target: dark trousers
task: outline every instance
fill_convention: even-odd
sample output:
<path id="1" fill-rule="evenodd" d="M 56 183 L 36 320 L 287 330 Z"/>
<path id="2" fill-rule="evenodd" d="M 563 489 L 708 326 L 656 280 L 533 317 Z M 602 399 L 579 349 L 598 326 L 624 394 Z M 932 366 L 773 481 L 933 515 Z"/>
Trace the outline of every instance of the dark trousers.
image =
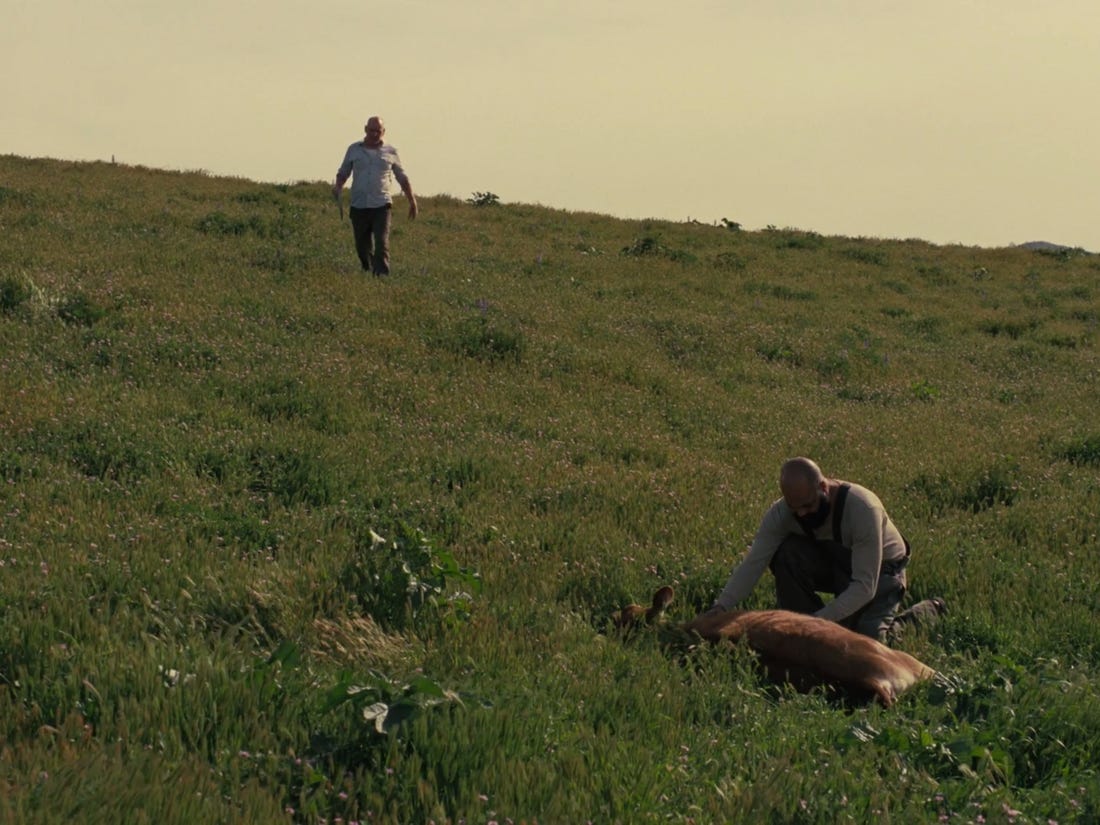
<path id="1" fill-rule="evenodd" d="M 816 541 L 800 534 L 791 534 L 781 543 L 770 564 L 775 579 L 778 608 L 801 613 L 815 613 L 825 606 L 819 593 L 838 594 L 847 588 L 851 580 L 851 549 L 833 541 Z M 840 623 L 852 630 L 882 641 L 885 637 L 907 588 L 906 559 L 899 562 L 884 563 L 878 579 L 876 591 L 870 602 Z"/>
<path id="2" fill-rule="evenodd" d="M 363 269 L 377 276 L 389 275 L 389 241 L 391 205 L 381 207 L 363 208 L 350 207 L 349 213 L 354 235 L 355 247 Z"/>

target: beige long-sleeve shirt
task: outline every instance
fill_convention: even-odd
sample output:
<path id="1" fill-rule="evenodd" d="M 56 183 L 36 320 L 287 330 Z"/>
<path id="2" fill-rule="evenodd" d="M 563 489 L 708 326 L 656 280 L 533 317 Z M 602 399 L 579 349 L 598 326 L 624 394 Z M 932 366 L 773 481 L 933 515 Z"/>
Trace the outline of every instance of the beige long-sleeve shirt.
<path id="1" fill-rule="evenodd" d="M 815 615 L 833 621 L 843 620 L 864 606 L 874 597 L 883 561 L 900 561 L 907 555 L 904 539 L 891 520 L 879 498 L 870 489 L 851 483 L 840 523 L 841 543 L 852 550 L 852 576 L 850 585 Z M 731 573 L 715 604 L 729 611 L 748 596 L 770 562 L 782 541 L 792 533 L 806 535 L 784 498 L 779 498 L 766 512 L 747 554 Z M 831 517 L 814 532 L 817 539 L 833 540 L 833 525 Z"/>

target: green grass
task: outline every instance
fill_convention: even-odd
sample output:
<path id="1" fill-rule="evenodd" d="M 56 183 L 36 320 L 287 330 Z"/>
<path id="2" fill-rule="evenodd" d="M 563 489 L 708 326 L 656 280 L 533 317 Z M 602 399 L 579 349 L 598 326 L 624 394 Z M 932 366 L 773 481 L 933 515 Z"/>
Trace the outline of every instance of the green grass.
<path id="1" fill-rule="evenodd" d="M 741 232 L 693 223 L 631 221 L 511 203 L 484 208 L 451 196 L 424 197 L 415 224 L 396 208 L 391 279 L 364 278 L 324 182 L 273 185 L 140 168 L 2 156 L 0 169 L 0 821 L 489 823 L 1090 822 L 1100 820 L 1100 639 L 1098 258 L 829 236 L 793 229 Z M 905 647 L 946 676 L 890 708 L 846 708 L 765 685 L 739 650 L 670 651 L 649 633 L 625 639 L 607 632 L 610 611 L 669 582 L 677 586 L 676 619 L 710 603 L 775 495 L 778 464 L 793 454 L 813 455 L 828 473 L 872 486 L 914 544 L 910 598 L 945 597 L 952 612 L 933 630 L 906 637 Z M 749 606 L 772 605 L 766 580 Z"/>

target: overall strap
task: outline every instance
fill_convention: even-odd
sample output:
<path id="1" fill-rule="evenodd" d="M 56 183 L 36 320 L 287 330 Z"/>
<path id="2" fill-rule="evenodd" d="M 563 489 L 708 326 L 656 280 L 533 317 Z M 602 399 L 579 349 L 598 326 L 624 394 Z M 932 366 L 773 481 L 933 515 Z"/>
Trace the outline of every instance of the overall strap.
<path id="1" fill-rule="evenodd" d="M 841 485 L 837 492 L 833 512 L 833 538 L 836 543 L 841 544 L 841 521 L 846 500 L 851 485 L 846 483 Z"/>

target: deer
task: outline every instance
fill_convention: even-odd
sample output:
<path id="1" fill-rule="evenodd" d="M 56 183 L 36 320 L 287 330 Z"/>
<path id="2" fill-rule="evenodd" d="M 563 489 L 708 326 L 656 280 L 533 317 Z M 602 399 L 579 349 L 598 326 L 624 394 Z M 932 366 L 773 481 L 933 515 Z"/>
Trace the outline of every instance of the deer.
<path id="1" fill-rule="evenodd" d="M 802 693 L 820 685 L 845 691 L 852 698 L 869 698 L 889 709 L 904 691 L 935 676 L 937 672 L 913 656 L 825 619 L 784 610 L 732 610 L 699 615 L 677 627 L 690 638 L 696 637 L 711 643 L 744 643 L 754 652 L 767 678 L 772 682 L 791 685 Z M 674 598 L 673 588 L 665 586 L 656 591 L 651 607 L 630 604 L 612 615 L 612 624 L 623 630 L 642 623 L 651 624 L 659 621 Z"/>

